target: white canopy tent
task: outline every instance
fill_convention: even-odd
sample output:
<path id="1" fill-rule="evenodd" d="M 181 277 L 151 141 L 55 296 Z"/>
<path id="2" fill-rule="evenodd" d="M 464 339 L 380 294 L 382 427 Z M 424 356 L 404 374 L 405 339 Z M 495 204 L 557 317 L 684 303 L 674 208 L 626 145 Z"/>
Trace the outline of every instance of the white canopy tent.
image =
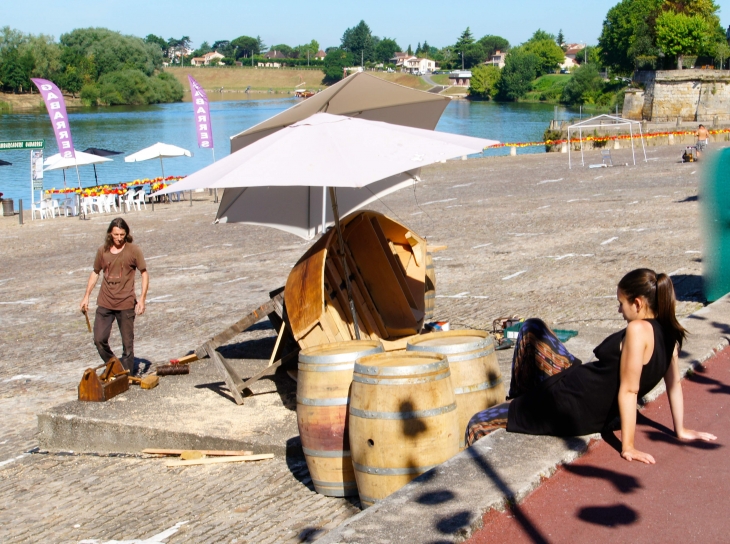
<path id="1" fill-rule="evenodd" d="M 633 164 L 636 165 L 634 142 L 634 137 L 637 127 L 641 143 L 645 162 L 647 162 L 646 153 L 641 126 L 639 121 L 625 119 L 614 115 L 603 114 L 572 125 L 568 127 L 568 142 L 569 168 L 572 168 L 571 145 L 570 146 L 571 132 L 579 131 L 581 155 L 581 163 L 584 167 L 583 131 L 587 129 L 619 129 L 628 127 L 631 138 Z"/>

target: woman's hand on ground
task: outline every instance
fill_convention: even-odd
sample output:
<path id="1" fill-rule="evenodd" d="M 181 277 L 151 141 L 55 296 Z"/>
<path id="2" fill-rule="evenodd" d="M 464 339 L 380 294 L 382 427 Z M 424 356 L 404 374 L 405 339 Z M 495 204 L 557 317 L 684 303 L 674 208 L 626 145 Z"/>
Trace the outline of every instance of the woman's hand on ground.
<path id="1" fill-rule="evenodd" d="M 652 455 L 637 450 L 633 448 L 624 449 L 621 453 L 621 457 L 628 461 L 637 461 L 642 462 L 648 464 L 655 464 L 656 462 Z"/>
<path id="2" fill-rule="evenodd" d="M 677 432 L 678 438 L 685 440 L 695 440 L 712 441 L 717 439 L 717 437 L 710 433 L 691 430 L 687 429 L 683 429 L 682 431 Z"/>

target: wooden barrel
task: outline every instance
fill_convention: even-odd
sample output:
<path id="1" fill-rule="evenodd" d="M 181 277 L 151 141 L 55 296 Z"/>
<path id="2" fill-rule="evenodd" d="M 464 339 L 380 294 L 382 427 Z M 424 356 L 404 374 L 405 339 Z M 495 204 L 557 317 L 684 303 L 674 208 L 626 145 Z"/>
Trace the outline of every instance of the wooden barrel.
<path id="1" fill-rule="evenodd" d="M 412 338 L 407 344 L 407 351 L 442 354 L 448 358 L 457 406 L 460 448 L 465 448 L 464 435 L 469 421 L 475 413 L 505 401 L 505 390 L 495 351 L 493 338 L 486 331 L 472 330 L 455 330 L 430 333 Z"/>
<path id="2" fill-rule="evenodd" d="M 382 344 L 376 340 L 356 340 L 351 341 L 319 345 L 301 351 L 299 355 L 297 386 L 297 420 L 306 461 L 316 491 L 323 495 L 339 497 L 357 495 L 357 488 L 350 455 L 347 406 L 355 361 L 360 357 L 383 352 Z"/>
<path id="3" fill-rule="evenodd" d="M 443 355 L 419 353 L 392 352 L 361 358 L 356 362 L 351 392 L 349 428 L 352 457 L 361 504 L 364 508 L 394 492 L 418 476 L 452 457 L 459 451 L 459 437 L 457 433 L 457 412 L 447 359 Z"/>
<path id="4" fill-rule="evenodd" d="M 426 265 L 425 280 L 425 320 L 433 319 L 435 308 L 436 284 L 436 277 L 432 254 L 427 252 L 425 261 Z"/>

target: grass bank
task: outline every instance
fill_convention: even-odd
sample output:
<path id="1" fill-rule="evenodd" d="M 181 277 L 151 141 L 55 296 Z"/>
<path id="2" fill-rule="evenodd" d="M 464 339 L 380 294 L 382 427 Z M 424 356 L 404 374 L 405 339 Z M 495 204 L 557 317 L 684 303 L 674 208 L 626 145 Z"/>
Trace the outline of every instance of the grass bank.
<path id="1" fill-rule="evenodd" d="M 289 92 L 299 89 L 321 90 L 326 86 L 322 82 L 325 74 L 320 70 L 286 69 L 271 69 L 244 67 L 167 67 L 164 72 L 170 73 L 182 83 L 186 93 L 189 95 L 188 75 L 192 76 L 207 90 L 242 91 L 249 87 L 254 91 L 263 91 Z"/>
<path id="2" fill-rule="evenodd" d="M 45 106 L 41 97 L 37 92 L 30 94 L 17 94 L 0 92 L 0 113 L 7 113 L 25 111 L 41 110 L 45 111 Z M 84 107 L 80 98 L 72 98 L 70 95 L 64 94 L 64 99 L 67 107 L 71 108 L 76 107 Z"/>
<path id="3" fill-rule="evenodd" d="M 427 83 L 419 76 L 404 73 L 372 72 L 367 72 L 371 75 L 406 87 L 424 91 L 429 90 L 432 86 Z"/>

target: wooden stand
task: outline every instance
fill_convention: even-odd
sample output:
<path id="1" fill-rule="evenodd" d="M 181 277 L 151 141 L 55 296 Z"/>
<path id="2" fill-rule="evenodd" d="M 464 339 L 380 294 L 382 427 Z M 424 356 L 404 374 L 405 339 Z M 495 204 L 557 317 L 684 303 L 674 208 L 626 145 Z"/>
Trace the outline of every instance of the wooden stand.
<path id="1" fill-rule="evenodd" d="M 129 382 L 128 371 L 124 369 L 121 363 L 116 357 L 112 357 L 107 363 L 94 368 L 86 369 L 78 387 L 78 398 L 80 401 L 103 402 L 108 400 L 119 394 L 126 392 L 129 388 Z M 104 370 L 99 376 L 96 371 L 103 368 Z"/>

